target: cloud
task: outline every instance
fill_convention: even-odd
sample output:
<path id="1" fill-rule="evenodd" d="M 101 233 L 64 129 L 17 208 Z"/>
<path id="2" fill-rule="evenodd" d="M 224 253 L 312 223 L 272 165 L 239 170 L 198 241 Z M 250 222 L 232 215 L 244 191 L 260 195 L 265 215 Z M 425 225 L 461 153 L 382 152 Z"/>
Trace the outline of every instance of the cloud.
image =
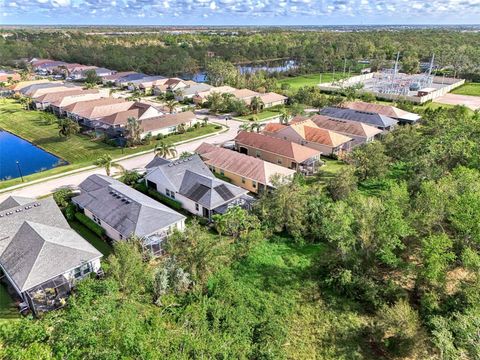
<path id="1" fill-rule="evenodd" d="M 464 22 L 468 19 L 480 19 L 480 0 L 399 0 L 0 0 L 0 7 L 8 11 L 8 16 L 15 17 L 17 23 L 47 17 L 58 18 L 70 15 L 74 18 L 85 19 L 94 23 L 102 23 L 102 19 L 109 16 L 112 22 L 117 18 L 128 18 L 132 23 L 145 17 L 152 19 L 165 16 L 176 17 L 191 24 L 196 19 L 207 19 L 228 24 L 230 20 L 235 23 L 249 23 L 251 19 L 257 17 L 271 23 L 278 19 L 280 25 L 287 19 L 289 23 L 310 24 L 320 24 L 324 21 L 342 24 L 348 16 L 350 22 L 360 24 L 367 22 L 381 23 L 394 22 L 420 23 L 434 19 L 438 22 Z M 3 23 L 9 20 L 4 14 Z M 448 12 L 449 18 L 444 17 Z"/>

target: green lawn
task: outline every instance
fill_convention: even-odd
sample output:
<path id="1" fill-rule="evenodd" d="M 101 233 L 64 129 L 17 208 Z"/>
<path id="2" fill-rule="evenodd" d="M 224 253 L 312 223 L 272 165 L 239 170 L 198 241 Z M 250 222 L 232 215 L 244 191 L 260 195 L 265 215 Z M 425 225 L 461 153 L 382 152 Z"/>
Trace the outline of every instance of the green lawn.
<path id="1" fill-rule="evenodd" d="M 320 83 L 324 83 L 331 82 L 335 79 L 335 81 L 349 76 L 342 73 L 321 73 L 323 74 L 317 73 L 313 73 L 315 74 L 310 74 L 292 77 L 282 79 L 277 82 L 281 85 L 284 84 L 289 84 L 291 90 L 297 90 L 302 87 L 307 86 L 315 86 Z M 356 74 L 350 74 L 352 76 Z"/>
<path id="2" fill-rule="evenodd" d="M 12 100 L 4 100 L 4 103 L 0 104 L 0 128 L 6 130 L 19 136 L 67 161 L 70 164 L 39 173 L 25 176 L 26 182 L 44 177 L 49 176 L 76 169 L 93 164 L 95 160 L 104 154 L 110 154 L 113 158 L 117 158 L 127 155 L 151 149 L 155 146 L 156 140 L 148 145 L 137 146 L 136 148 L 127 148 L 122 152 L 121 148 L 111 146 L 99 141 L 94 141 L 83 135 L 74 135 L 67 139 L 62 138 L 58 136 L 58 129 L 56 124 L 45 124 L 41 118 L 41 112 L 37 111 L 27 111 L 23 109 L 19 103 Z M 171 144 L 186 140 L 218 131 L 212 123 L 204 127 L 200 128 L 194 131 L 176 135 L 169 136 L 161 140 L 166 143 Z M 12 179 L 0 182 L 0 189 L 18 184 L 20 183 L 20 179 Z"/>
<path id="3" fill-rule="evenodd" d="M 255 117 L 260 121 L 280 115 L 279 114 L 279 112 L 274 110 L 265 110 L 257 114 L 252 114 L 243 116 L 235 117 L 237 119 L 247 121 L 252 121 L 251 119 Z"/>
<path id="4" fill-rule="evenodd" d="M 69 222 L 70 227 L 74 230 L 91 244 L 106 257 L 112 253 L 113 249 L 106 241 L 101 239 L 95 234 L 78 221 L 73 220 Z"/>
<path id="5" fill-rule="evenodd" d="M 328 179 L 334 176 L 342 167 L 347 165 L 342 161 L 337 160 L 325 157 L 322 157 L 321 160 L 324 164 L 319 170 L 317 174 L 311 177 L 306 177 L 307 184 L 317 184 L 326 185 Z"/>
<path id="6" fill-rule="evenodd" d="M 0 327 L 3 320 L 4 321 L 13 319 L 20 318 L 20 315 L 17 309 L 4 284 L 0 283 Z"/>
<path id="7" fill-rule="evenodd" d="M 451 91 L 451 93 L 455 94 L 464 95 L 476 96 L 480 96 L 480 83 L 465 83 L 465 84 Z"/>

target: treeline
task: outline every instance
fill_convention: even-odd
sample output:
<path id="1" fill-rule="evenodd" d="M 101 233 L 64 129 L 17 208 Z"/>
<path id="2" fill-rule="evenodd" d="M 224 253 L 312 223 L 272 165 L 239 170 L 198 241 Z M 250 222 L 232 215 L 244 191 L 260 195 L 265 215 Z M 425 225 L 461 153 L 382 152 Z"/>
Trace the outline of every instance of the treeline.
<path id="1" fill-rule="evenodd" d="M 83 32 L 72 31 L 42 32 L 23 30 L 8 30 L 8 36 L 0 37 L 0 64 L 11 64 L 13 60 L 25 57 L 41 57 L 106 67 L 121 71 L 128 70 L 142 71 L 149 74 L 177 75 L 190 74 L 201 68 L 205 68 L 210 60 L 211 51 L 216 56 L 233 63 L 278 59 L 296 59 L 301 66 L 297 71 L 329 71 L 343 69 L 345 58 L 347 68 L 355 68 L 358 60 L 369 59 L 373 68 L 378 68 L 394 60 L 399 51 L 406 68 L 417 69 L 419 61 L 429 61 L 433 53 L 436 57 L 436 63 L 441 67 L 451 67 L 451 74 L 479 80 L 480 33 L 442 30 L 375 31 L 365 32 L 328 32 L 268 31 L 255 33 L 241 32 L 237 35 L 195 34 L 148 34 L 105 36 L 101 35 L 88 35 Z"/>

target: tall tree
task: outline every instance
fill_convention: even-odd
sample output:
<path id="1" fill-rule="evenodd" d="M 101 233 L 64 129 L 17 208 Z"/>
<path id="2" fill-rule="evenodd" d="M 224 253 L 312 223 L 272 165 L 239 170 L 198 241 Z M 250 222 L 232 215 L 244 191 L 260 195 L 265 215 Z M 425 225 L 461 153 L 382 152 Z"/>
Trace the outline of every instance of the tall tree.
<path id="1" fill-rule="evenodd" d="M 80 127 L 78 123 L 68 118 L 58 119 L 59 135 L 59 136 L 63 137 L 68 138 L 77 133 L 80 131 Z"/>
<path id="2" fill-rule="evenodd" d="M 95 161 L 95 165 L 104 168 L 107 176 L 110 176 L 112 167 L 124 172 L 124 168 L 119 164 L 118 163 L 114 163 L 112 157 L 108 154 L 104 154 Z"/>

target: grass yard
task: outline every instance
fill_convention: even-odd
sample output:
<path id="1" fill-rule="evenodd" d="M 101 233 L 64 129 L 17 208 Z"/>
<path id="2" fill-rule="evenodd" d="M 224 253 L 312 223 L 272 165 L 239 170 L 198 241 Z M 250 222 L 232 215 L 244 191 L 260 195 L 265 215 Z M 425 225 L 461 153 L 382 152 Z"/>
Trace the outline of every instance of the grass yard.
<path id="1" fill-rule="evenodd" d="M 100 141 L 93 141 L 88 137 L 80 134 L 74 135 L 67 139 L 59 137 L 58 132 L 57 124 L 47 124 L 42 120 L 40 111 L 25 111 L 20 104 L 13 100 L 4 100 L 4 103 L 0 104 L 0 128 L 19 136 L 67 161 L 69 164 L 64 166 L 31 175 L 25 176 L 26 182 L 76 169 L 93 164 L 95 160 L 104 154 L 109 154 L 113 158 L 117 158 L 127 155 L 136 153 L 154 148 L 156 141 L 152 141 L 152 144 L 138 146 L 134 148 L 125 148 L 123 152 L 121 148 L 111 146 Z M 212 123 L 204 127 L 200 128 L 194 131 L 166 137 L 162 141 L 168 144 L 171 144 L 186 140 L 218 131 Z M 0 189 L 15 185 L 20 183 L 20 179 L 12 179 L 0 182 Z"/>
<path id="2" fill-rule="evenodd" d="M 275 236 L 269 241 L 265 241 L 254 248 L 250 254 L 237 268 L 234 273 L 235 279 L 247 293 L 254 292 L 258 299 L 268 299 L 268 306 L 274 308 L 276 313 L 285 315 L 279 320 L 273 320 L 276 328 L 284 329 L 286 340 L 283 347 L 287 359 L 322 359 L 326 360 L 341 359 L 354 359 L 369 358 L 365 350 L 358 347 L 362 342 L 362 330 L 366 323 L 366 318 L 353 306 L 342 298 L 335 301 L 326 300 L 318 286 L 318 279 L 315 270 L 315 261 L 325 250 L 325 246 L 321 244 L 296 244 L 279 236 Z"/>
<path id="3" fill-rule="evenodd" d="M 285 84 L 289 84 L 291 90 L 297 90 L 302 87 L 307 86 L 315 86 L 321 83 L 325 83 L 344 78 L 348 77 L 348 74 L 344 75 L 343 73 L 325 73 L 319 74 L 321 73 L 313 73 L 315 74 L 310 74 L 292 77 L 282 79 L 278 81 L 279 85 Z M 351 77 L 355 74 L 350 74 Z"/>
<path id="4" fill-rule="evenodd" d="M 235 117 L 235 119 L 237 119 L 245 121 L 254 121 L 251 119 L 257 117 L 258 121 L 260 121 L 268 119 L 279 115 L 279 112 L 274 110 L 268 110 L 268 109 L 256 114 L 252 114 L 243 116 Z"/>
<path id="5" fill-rule="evenodd" d="M 465 84 L 451 91 L 451 93 L 460 95 L 479 96 L 480 96 L 480 83 L 465 83 Z"/>
<path id="6" fill-rule="evenodd" d="M 2 283 L 0 283 L 0 326 L 3 321 L 20 318 L 20 315 L 17 308 L 16 308 L 15 304 L 7 291 L 6 286 Z"/>
<path id="7" fill-rule="evenodd" d="M 95 234 L 78 221 L 73 220 L 69 222 L 69 226 L 73 229 L 81 236 L 85 239 L 99 251 L 103 254 L 105 258 L 113 252 L 113 248 L 104 240 L 100 238 Z"/>
<path id="8" fill-rule="evenodd" d="M 342 168 L 347 165 L 342 161 L 333 159 L 325 157 L 320 158 L 325 164 L 320 168 L 318 172 L 315 176 L 307 177 L 306 180 L 307 184 L 319 184 L 323 186 L 327 183 L 328 179 L 332 177 Z"/>

